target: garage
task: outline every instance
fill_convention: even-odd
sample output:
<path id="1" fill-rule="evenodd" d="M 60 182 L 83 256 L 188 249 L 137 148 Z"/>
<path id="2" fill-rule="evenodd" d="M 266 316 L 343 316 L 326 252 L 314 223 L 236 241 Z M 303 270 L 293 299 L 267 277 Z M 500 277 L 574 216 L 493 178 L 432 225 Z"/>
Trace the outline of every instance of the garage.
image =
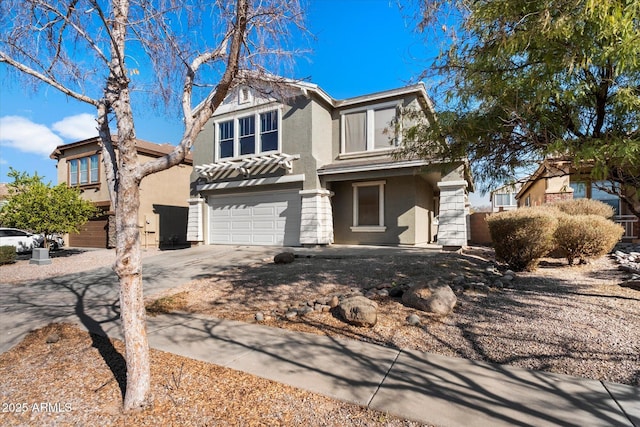
<path id="1" fill-rule="evenodd" d="M 215 244 L 277 245 L 290 246 L 299 245 L 300 237 L 300 224 L 301 198 L 300 193 L 296 190 L 264 193 L 248 193 L 219 196 L 209 196 L 208 202 L 210 207 L 210 243 Z"/>
<path id="2" fill-rule="evenodd" d="M 79 233 L 69 233 L 69 242 L 68 246 L 73 247 L 107 248 L 108 237 L 108 217 L 101 217 L 101 218 L 89 220 L 80 228 Z"/>

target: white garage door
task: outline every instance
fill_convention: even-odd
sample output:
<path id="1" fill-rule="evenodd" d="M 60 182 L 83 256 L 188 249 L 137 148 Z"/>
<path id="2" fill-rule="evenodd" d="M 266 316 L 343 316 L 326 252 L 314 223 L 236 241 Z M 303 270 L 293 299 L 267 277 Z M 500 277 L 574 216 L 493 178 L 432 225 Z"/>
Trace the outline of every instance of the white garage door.
<path id="1" fill-rule="evenodd" d="M 210 242 L 214 244 L 280 245 L 291 246 L 299 245 L 300 223 L 301 197 L 297 191 L 289 191 L 285 192 L 255 193 L 249 194 L 217 196 L 209 196 L 210 216 Z"/>

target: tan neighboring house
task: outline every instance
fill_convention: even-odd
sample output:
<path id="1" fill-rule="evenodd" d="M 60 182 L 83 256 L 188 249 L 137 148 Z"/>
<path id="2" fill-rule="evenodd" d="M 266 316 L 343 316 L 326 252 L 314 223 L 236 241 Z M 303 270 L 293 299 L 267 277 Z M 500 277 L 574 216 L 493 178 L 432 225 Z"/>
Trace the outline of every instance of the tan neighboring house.
<path id="1" fill-rule="evenodd" d="M 93 202 L 100 212 L 99 216 L 85 224 L 78 234 L 70 234 L 65 240 L 70 247 L 84 247 L 107 248 L 115 246 L 115 219 L 108 192 L 108 187 L 101 157 L 101 145 L 99 137 L 58 146 L 50 156 L 57 161 L 57 170 L 58 182 L 79 188 L 84 198 Z M 189 154 L 183 163 L 167 170 L 151 175 L 143 179 L 140 188 L 140 206 L 138 222 L 143 247 L 175 247 L 189 244 L 186 238 L 190 176 L 192 169 L 192 160 Z M 140 163 L 149 161 L 169 153 L 174 147 L 167 144 L 157 144 L 137 139 L 136 145 Z"/>
<path id="2" fill-rule="evenodd" d="M 249 87 L 240 87 L 232 91 L 207 124 L 194 143 L 194 169 L 189 216 L 189 240 L 202 244 L 240 244 L 289 246 L 341 244 L 390 245 L 423 245 L 432 243 L 455 248 L 467 245 L 468 192 L 474 188 L 465 161 L 445 163 L 420 159 L 396 160 L 390 155 L 402 141 L 402 132 L 395 133 L 392 121 L 405 125 L 401 115 L 405 108 L 419 109 L 429 119 L 433 118 L 432 104 L 422 84 L 413 85 L 341 100 L 334 99 L 315 84 L 291 81 L 289 96 L 283 101 L 272 98 Z"/>
<path id="3" fill-rule="evenodd" d="M 548 203 L 565 200 L 584 198 L 599 200 L 612 206 L 615 212 L 614 221 L 622 225 L 625 229 L 624 240 L 629 241 L 639 240 L 640 227 L 638 225 L 638 219 L 618 197 L 601 189 L 607 183 L 591 180 L 589 168 L 576 169 L 570 161 L 562 159 L 549 159 L 544 161 L 522 186 L 516 197 L 519 207 L 539 206 Z"/>

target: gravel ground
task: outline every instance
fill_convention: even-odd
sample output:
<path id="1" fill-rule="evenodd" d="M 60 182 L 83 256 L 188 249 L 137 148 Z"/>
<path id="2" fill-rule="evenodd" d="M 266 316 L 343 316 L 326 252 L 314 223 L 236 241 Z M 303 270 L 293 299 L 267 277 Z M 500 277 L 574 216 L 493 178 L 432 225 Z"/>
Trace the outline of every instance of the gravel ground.
<path id="1" fill-rule="evenodd" d="M 18 347 L 0 355 L 0 426 L 252 426 L 368 426 L 413 427 L 425 425 L 325 397 L 237 371 L 155 350 L 151 350 L 151 389 L 153 404 L 142 411 L 123 413 L 121 409 L 121 383 L 125 383 L 124 351 L 122 343 L 86 333 L 70 325 L 54 324 L 33 332 Z"/>
<path id="2" fill-rule="evenodd" d="M 562 260 L 544 259 L 538 271 L 517 274 L 512 287 L 485 292 L 467 291 L 459 297 L 454 313 L 444 318 L 431 317 L 402 305 L 397 298 L 375 296 L 379 306 L 378 323 L 372 328 L 359 328 L 345 324 L 332 313 L 315 312 L 289 321 L 281 314 L 289 307 L 302 305 L 336 294 L 348 294 L 355 291 L 432 280 L 450 281 L 461 275 L 471 282 L 484 280 L 487 267 L 493 265 L 493 251 L 472 249 L 463 254 L 438 254 L 431 256 L 381 256 L 359 259 L 297 258 L 293 264 L 275 265 L 269 260 L 219 273 L 172 289 L 159 296 L 164 311 L 188 311 L 254 323 L 258 310 L 266 315 L 264 323 L 270 326 L 368 341 L 385 345 L 640 386 L 640 291 L 618 286 L 626 277 L 608 257 L 585 265 L 569 267 Z M 121 343 L 93 336 L 66 325 L 53 325 L 31 334 L 23 343 L 0 356 L 0 394 L 2 402 L 26 403 L 29 411 L 0 413 L 0 425 L 237 425 L 295 425 L 414 426 L 419 424 L 350 405 L 235 371 L 157 351 L 152 351 L 154 405 L 139 414 L 122 414 L 120 407 L 123 350 Z M 32 268 L 25 259 L 13 265 L 0 267 L 1 284 L 23 282 L 113 264 L 113 251 L 69 251 L 66 256 L 56 256 L 51 266 Z M 33 404 L 59 404 L 61 411 L 34 412 Z M 422 323 L 410 327 L 405 318 L 418 313 Z M 59 341 L 46 343 L 51 334 L 58 335 Z"/>
<path id="3" fill-rule="evenodd" d="M 640 291 L 617 286 L 625 278 L 610 258 L 602 258 L 587 265 L 569 267 L 563 260 L 545 259 L 536 272 L 518 274 L 511 288 L 501 289 L 491 288 L 488 292 L 468 291 L 458 297 L 458 302 L 453 314 L 443 318 L 432 317 L 403 305 L 399 298 L 373 296 L 379 306 L 377 324 L 371 328 L 349 326 L 332 313 L 315 312 L 290 320 L 285 315 L 289 308 L 309 305 L 334 295 L 345 295 L 374 288 L 439 279 L 449 283 L 457 276 L 463 275 L 468 282 L 486 281 L 485 271 L 492 263 L 492 252 L 475 250 L 462 255 L 443 253 L 431 256 L 379 256 L 369 259 L 343 259 L 297 258 L 293 264 L 275 265 L 270 261 L 219 273 L 165 292 L 156 303 L 167 303 L 162 311 L 184 311 L 254 323 L 257 312 L 265 314 L 263 323 L 270 326 L 334 336 L 344 336 L 392 347 L 416 350 L 626 384 L 640 386 Z M 417 326 L 410 326 L 406 320 L 410 314 L 417 314 L 422 322 Z"/>
<path id="4" fill-rule="evenodd" d="M 51 264 L 37 266 L 29 264 L 30 254 L 18 254 L 17 263 L 0 266 L 0 283 L 14 284 L 19 283 L 26 283 L 64 275 L 71 274 L 98 268 L 112 266 L 115 261 L 115 249 L 66 248 L 59 250 L 50 252 Z M 158 250 L 155 248 L 151 248 L 142 250 L 142 258 L 157 254 Z"/>

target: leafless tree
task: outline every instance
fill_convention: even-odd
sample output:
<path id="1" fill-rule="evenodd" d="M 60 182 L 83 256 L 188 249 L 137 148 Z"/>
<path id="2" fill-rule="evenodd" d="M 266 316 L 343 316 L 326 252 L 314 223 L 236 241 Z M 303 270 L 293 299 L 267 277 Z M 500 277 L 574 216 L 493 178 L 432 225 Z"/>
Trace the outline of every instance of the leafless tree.
<path id="1" fill-rule="evenodd" d="M 150 366 L 143 297 L 139 228 L 137 224 L 139 204 L 139 186 L 144 177 L 181 163 L 205 123 L 248 69 L 253 77 L 269 71 L 279 73 L 283 58 L 291 58 L 293 34 L 304 33 L 302 10 L 297 0 L 157 0 L 21 0 L 3 0 L 0 4 L 0 62 L 7 73 L 56 89 L 72 98 L 95 108 L 102 147 L 102 157 L 115 214 L 117 241 L 115 271 L 119 277 L 122 326 L 126 349 L 127 381 L 124 408 L 128 410 L 144 407 L 149 403 Z M 141 164 L 137 158 L 134 107 L 148 108 L 151 103 L 182 111 L 184 131 L 181 139 L 169 155 Z"/>

